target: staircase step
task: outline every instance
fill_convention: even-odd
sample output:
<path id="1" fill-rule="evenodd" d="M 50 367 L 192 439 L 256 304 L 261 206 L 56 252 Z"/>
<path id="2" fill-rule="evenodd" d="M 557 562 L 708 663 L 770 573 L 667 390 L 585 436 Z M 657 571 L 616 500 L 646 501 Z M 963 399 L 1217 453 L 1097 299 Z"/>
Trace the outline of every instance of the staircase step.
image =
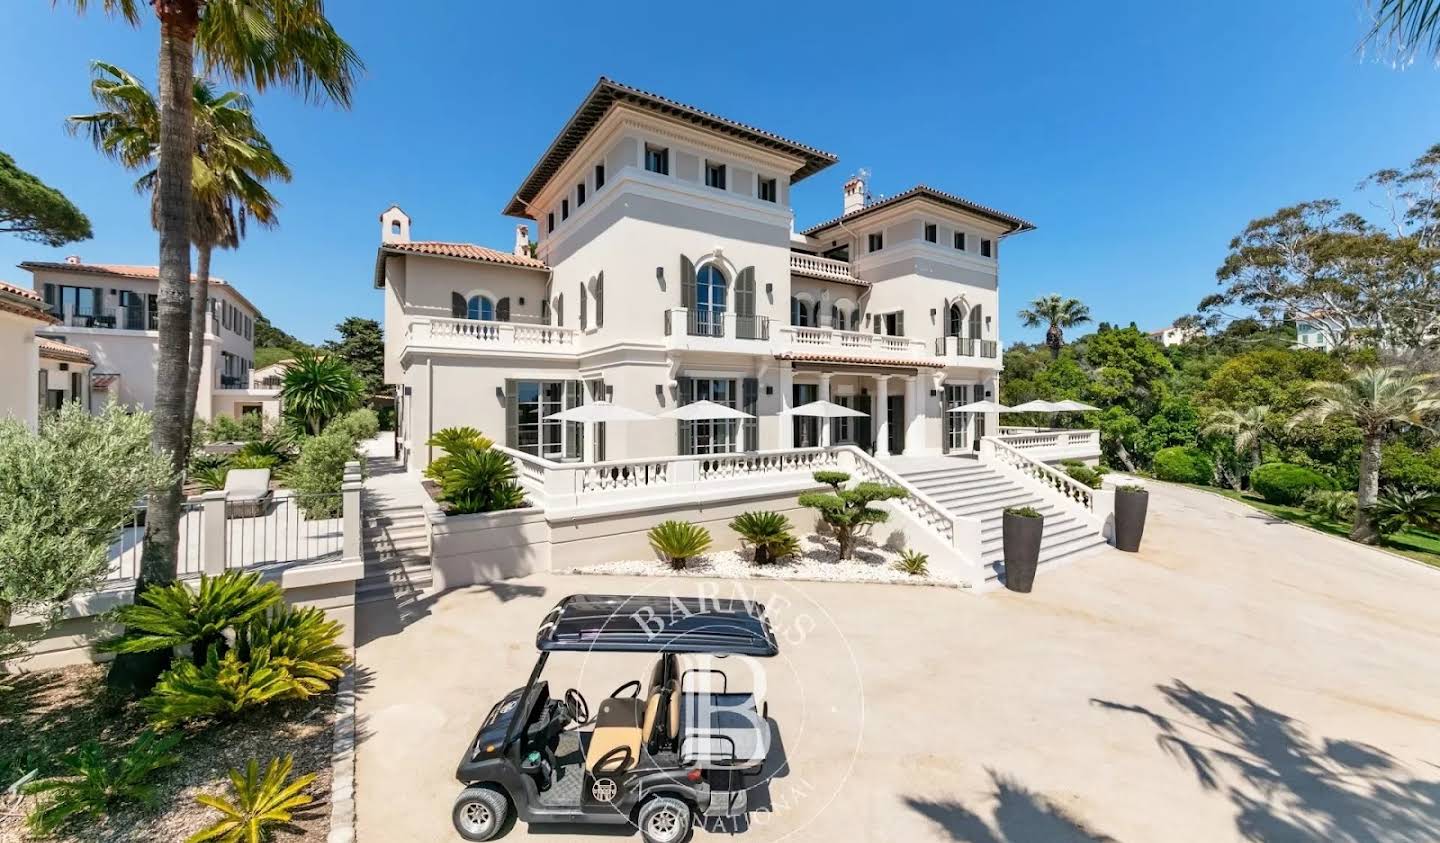
<path id="1" fill-rule="evenodd" d="M 932 491 L 921 488 L 925 492 L 938 502 L 944 504 L 958 504 L 969 499 L 993 495 L 1014 488 L 1013 484 L 1008 483 L 1002 480 L 982 481 L 971 485 L 946 487 Z"/>
<path id="2" fill-rule="evenodd" d="M 1041 546 L 1042 550 L 1066 543 L 1081 535 L 1096 535 L 1091 526 L 1078 520 L 1057 526 L 1052 532 L 1048 523 L 1046 527 L 1046 531 L 1042 538 Z M 982 558 L 999 557 L 1003 552 L 1003 532 L 998 531 L 991 535 L 985 535 L 982 540 Z"/>
<path id="3" fill-rule="evenodd" d="M 1038 565 L 1042 570 L 1047 566 L 1063 560 L 1075 554 L 1106 546 L 1106 542 L 1100 535 L 1092 534 L 1079 536 L 1063 544 L 1041 549 Z M 1003 566 L 1003 558 L 998 554 L 992 557 L 986 557 L 987 580 L 992 581 L 997 579 Z"/>
<path id="4" fill-rule="evenodd" d="M 905 480 L 916 484 L 941 479 L 970 477 L 978 475 L 995 475 L 996 473 L 993 469 L 983 466 L 964 466 L 953 468 L 926 469 L 900 474 Z"/>
<path id="5" fill-rule="evenodd" d="M 1016 506 L 1033 506 L 1037 508 L 1045 502 L 1034 493 L 1026 489 L 1012 488 L 995 495 L 954 506 L 947 507 L 952 513 L 969 517 L 984 513 Z"/>

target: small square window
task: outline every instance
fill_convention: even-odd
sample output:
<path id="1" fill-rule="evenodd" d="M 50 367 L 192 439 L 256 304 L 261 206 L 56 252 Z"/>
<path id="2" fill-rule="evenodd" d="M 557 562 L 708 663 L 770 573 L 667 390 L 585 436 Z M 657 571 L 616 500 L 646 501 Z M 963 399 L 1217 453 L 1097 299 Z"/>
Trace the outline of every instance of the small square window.
<path id="1" fill-rule="evenodd" d="M 576 186 L 576 202 L 577 208 L 584 205 L 586 199 L 586 186 L 583 182 Z"/>
<path id="2" fill-rule="evenodd" d="M 777 202 L 777 181 L 773 178 L 760 178 L 758 181 L 758 198 L 763 201 L 773 202 Z"/>
<path id="3" fill-rule="evenodd" d="M 707 161 L 705 173 L 707 186 L 723 190 L 726 188 L 726 165 Z"/>
<path id="4" fill-rule="evenodd" d="M 597 164 L 594 169 L 594 187 L 597 192 L 602 188 L 605 182 L 605 164 Z"/>
<path id="5" fill-rule="evenodd" d="M 645 148 L 645 170 L 662 175 L 669 175 L 669 162 L 668 149 L 648 144 Z"/>
<path id="6" fill-rule="evenodd" d="M 547 233 L 553 232 L 555 227 L 555 216 L 553 212 L 547 213 Z"/>
<path id="7" fill-rule="evenodd" d="M 981 239 L 980 244 L 980 252 L 983 257 L 993 257 L 993 242 L 989 239 Z"/>
<path id="8" fill-rule="evenodd" d="M 958 231 L 953 233 L 953 245 L 956 250 L 966 250 L 966 234 Z"/>
<path id="9" fill-rule="evenodd" d="M 937 243 L 938 232 L 937 225 L 932 223 L 924 225 L 924 237 L 927 242 L 933 243 Z"/>
<path id="10" fill-rule="evenodd" d="M 868 252 L 874 252 L 881 250 L 884 246 L 883 233 L 872 233 L 868 235 Z"/>
<path id="11" fill-rule="evenodd" d="M 562 199 L 561 210 L 561 221 L 568 219 L 569 211 L 569 199 Z"/>

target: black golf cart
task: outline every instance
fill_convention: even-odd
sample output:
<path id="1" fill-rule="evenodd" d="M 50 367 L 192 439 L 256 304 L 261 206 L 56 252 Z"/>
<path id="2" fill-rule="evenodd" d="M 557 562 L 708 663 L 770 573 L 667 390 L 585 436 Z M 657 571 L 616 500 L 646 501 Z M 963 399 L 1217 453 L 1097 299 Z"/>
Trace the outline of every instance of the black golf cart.
<path id="1" fill-rule="evenodd" d="M 737 818 L 747 811 L 745 779 L 760 773 L 771 743 L 766 708 L 752 693 L 730 693 L 730 677 L 703 656 L 774 657 L 779 648 L 762 604 L 721 599 L 576 595 L 564 599 L 544 617 L 535 639 L 540 655 L 525 687 L 512 691 L 491 709 L 458 766 L 456 777 L 465 787 L 453 805 L 452 820 L 465 840 L 486 841 L 505 833 L 512 814 L 529 823 L 635 824 L 647 843 L 677 843 L 688 836 L 694 816 Z M 552 652 L 658 654 L 641 678 L 622 684 L 600 703 L 594 717 L 584 696 L 574 687 L 553 699 L 547 682 L 540 677 Z"/>

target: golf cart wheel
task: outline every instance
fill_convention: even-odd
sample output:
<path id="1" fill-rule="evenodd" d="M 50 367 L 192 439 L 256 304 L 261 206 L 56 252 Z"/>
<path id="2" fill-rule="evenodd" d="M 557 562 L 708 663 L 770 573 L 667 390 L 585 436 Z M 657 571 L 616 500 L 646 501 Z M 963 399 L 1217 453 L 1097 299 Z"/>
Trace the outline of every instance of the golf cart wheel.
<path id="1" fill-rule="evenodd" d="M 460 836 L 469 841 L 489 841 L 499 836 L 505 826 L 510 811 L 508 798 L 505 794 L 486 785 L 468 787 L 457 797 L 452 810 L 452 821 Z"/>
<path id="2" fill-rule="evenodd" d="M 678 799 L 666 796 L 657 796 L 644 803 L 638 812 L 637 823 L 645 843 L 679 843 L 687 838 L 691 830 L 692 816 L 689 805 Z"/>

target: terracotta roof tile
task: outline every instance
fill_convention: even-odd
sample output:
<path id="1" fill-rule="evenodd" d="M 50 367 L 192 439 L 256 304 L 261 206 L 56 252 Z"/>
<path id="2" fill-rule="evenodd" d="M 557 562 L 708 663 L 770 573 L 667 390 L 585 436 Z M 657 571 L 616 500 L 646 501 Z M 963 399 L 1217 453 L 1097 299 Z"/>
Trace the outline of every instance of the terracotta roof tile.
<path id="1" fill-rule="evenodd" d="M 93 364 L 93 360 L 88 350 L 53 339 L 40 336 L 37 340 L 39 347 L 40 356 L 44 358 L 78 363 Z"/>
<path id="2" fill-rule="evenodd" d="M 27 317 L 43 323 L 52 324 L 60 321 L 45 308 L 42 298 L 32 291 L 4 282 L 0 280 L 0 311 Z"/>
<path id="3" fill-rule="evenodd" d="M 32 290 L 23 288 L 4 281 L 0 281 L 0 292 L 2 292 L 44 303 L 42 297 Z"/>
<path id="4" fill-rule="evenodd" d="M 467 243 L 456 243 L 433 241 L 420 241 L 405 243 L 387 243 L 382 245 L 382 250 L 403 253 L 452 258 L 505 265 L 537 270 L 548 270 L 549 268 L 542 260 Z"/>
<path id="5" fill-rule="evenodd" d="M 1012 234 L 1035 229 L 1035 225 L 1023 219 L 971 201 L 959 196 L 934 189 L 922 184 L 911 188 L 904 192 L 865 206 L 858 211 L 832 219 L 800 232 L 808 237 L 829 228 L 842 221 L 849 222 L 873 211 L 894 205 L 906 200 L 923 197 L 1011 226 Z"/>
<path id="6" fill-rule="evenodd" d="M 25 261 L 18 266 L 32 272 L 36 270 L 59 271 L 159 281 L 159 266 L 111 264 L 79 263 L 43 261 Z M 234 295 L 258 314 L 261 312 L 237 289 L 223 278 L 213 275 L 208 279 L 211 284 L 227 287 Z M 191 281 L 195 280 L 192 272 Z"/>
<path id="7" fill-rule="evenodd" d="M 803 362 L 816 362 L 912 368 L 944 368 L 949 364 L 942 360 L 928 357 L 915 357 L 911 358 L 897 357 L 881 358 L 817 352 L 780 352 L 775 355 L 776 359 Z"/>

